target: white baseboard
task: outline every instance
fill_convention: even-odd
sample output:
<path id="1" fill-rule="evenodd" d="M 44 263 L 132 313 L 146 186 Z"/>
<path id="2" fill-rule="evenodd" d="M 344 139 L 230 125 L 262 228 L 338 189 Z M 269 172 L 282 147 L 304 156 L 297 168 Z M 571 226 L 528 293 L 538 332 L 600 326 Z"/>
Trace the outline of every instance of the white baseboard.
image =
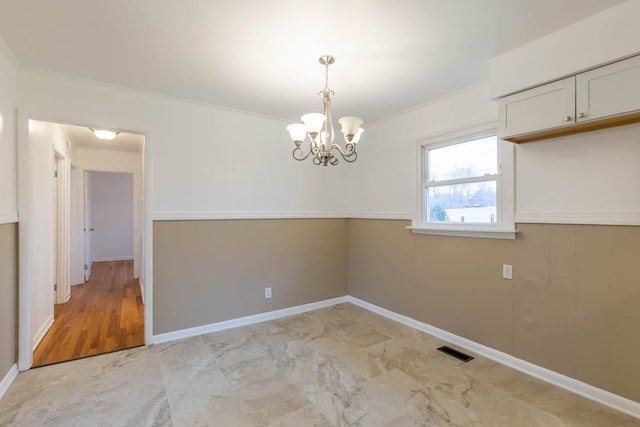
<path id="1" fill-rule="evenodd" d="M 140 290 L 141 291 L 142 303 L 145 304 L 145 296 L 144 285 L 143 281 L 141 277 L 138 277 L 138 281 Z"/>
<path id="2" fill-rule="evenodd" d="M 152 336 L 152 343 L 157 344 L 258 323 L 298 314 L 347 302 L 436 337 L 482 356 L 539 379 L 634 417 L 640 418 L 640 403 L 628 399 L 523 360 L 428 324 L 391 311 L 351 296 L 345 296 L 288 308 L 205 325 L 162 334 Z"/>
<path id="3" fill-rule="evenodd" d="M 119 261 L 126 261 L 135 259 L 131 256 L 118 256 L 114 257 L 111 257 L 93 258 L 91 263 L 96 262 Z"/>
<path id="4" fill-rule="evenodd" d="M 35 350 L 50 328 L 53 325 L 54 321 L 54 315 L 52 314 L 44 323 L 33 338 L 32 349 L 32 351 L 36 351 Z"/>
<path id="5" fill-rule="evenodd" d="M 18 369 L 16 364 L 14 364 L 5 375 L 0 382 L 0 399 L 2 398 L 10 386 L 18 375 Z"/>
<path id="6" fill-rule="evenodd" d="M 534 364 L 462 337 L 425 323 L 391 311 L 349 295 L 345 300 L 353 304 L 413 328 L 427 333 L 514 369 L 592 400 L 634 417 L 640 418 L 640 403 L 625 398 Z"/>
<path id="7" fill-rule="evenodd" d="M 176 340 L 205 334 L 267 321 L 298 314 L 343 303 L 348 301 L 348 297 L 344 296 L 335 298 L 292 307 L 224 321 L 214 323 L 152 336 L 152 344 L 157 344 Z"/>

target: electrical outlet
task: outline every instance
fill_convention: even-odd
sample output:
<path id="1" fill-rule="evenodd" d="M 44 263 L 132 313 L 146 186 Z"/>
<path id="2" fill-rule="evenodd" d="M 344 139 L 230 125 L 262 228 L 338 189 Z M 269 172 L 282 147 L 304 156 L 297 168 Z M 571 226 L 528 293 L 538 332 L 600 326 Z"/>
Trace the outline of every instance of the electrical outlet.
<path id="1" fill-rule="evenodd" d="M 503 278 L 506 279 L 512 279 L 512 265 L 504 264 L 503 265 Z"/>
<path id="2" fill-rule="evenodd" d="M 272 296 L 272 288 L 270 287 L 266 287 L 264 291 L 265 299 L 270 299 Z"/>

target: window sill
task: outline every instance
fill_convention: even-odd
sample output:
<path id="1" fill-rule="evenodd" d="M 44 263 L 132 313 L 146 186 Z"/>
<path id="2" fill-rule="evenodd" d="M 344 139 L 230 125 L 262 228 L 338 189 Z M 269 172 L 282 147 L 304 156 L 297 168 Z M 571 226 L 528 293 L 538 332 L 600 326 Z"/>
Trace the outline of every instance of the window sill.
<path id="1" fill-rule="evenodd" d="M 518 230 L 502 230 L 480 229 L 467 229 L 455 227 L 451 228 L 447 227 L 448 228 L 425 227 L 421 226 L 410 226 L 406 228 L 413 233 L 420 234 L 428 234 L 450 236 L 466 237 L 483 238 L 500 239 L 515 240 Z"/>

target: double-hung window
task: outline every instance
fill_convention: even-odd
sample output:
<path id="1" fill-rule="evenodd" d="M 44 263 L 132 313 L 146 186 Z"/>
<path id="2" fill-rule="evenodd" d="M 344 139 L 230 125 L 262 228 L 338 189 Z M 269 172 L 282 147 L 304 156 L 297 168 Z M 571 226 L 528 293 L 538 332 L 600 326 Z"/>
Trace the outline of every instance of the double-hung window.
<path id="1" fill-rule="evenodd" d="M 414 232 L 497 238 L 515 238 L 514 221 L 514 168 L 513 161 L 514 151 L 513 144 L 497 139 L 495 123 L 491 123 L 419 141 L 418 146 L 418 208 L 411 228 Z"/>

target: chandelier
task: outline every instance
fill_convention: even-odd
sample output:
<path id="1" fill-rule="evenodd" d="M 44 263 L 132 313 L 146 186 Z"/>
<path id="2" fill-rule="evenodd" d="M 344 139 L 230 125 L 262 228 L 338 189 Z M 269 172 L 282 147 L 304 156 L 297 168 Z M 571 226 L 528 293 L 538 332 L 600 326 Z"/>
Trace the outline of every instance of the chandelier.
<path id="1" fill-rule="evenodd" d="M 335 58 L 329 55 L 324 55 L 319 58 L 319 62 L 325 66 L 325 88 L 318 93 L 322 96 L 323 108 L 323 114 L 317 113 L 307 113 L 300 118 L 305 124 L 292 124 L 286 127 L 296 147 L 292 153 L 295 160 L 302 161 L 311 156 L 314 164 L 326 166 L 330 164 L 335 166 L 338 162 L 337 153 L 347 162 L 352 163 L 357 159 L 356 146 L 364 130 L 359 126 L 364 122 L 361 118 L 353 116 L 345 116 L 338 120 L 342 127 L 345 143 L 344 149 L 338 144 L 334 142 L 335 135 L 330 110 L 331 99 L 335 92 L 328 88 L 328 69 L 330 64 L 334 63 Z M 309 151 L 304 155 L 303 145 L 308 135 L 309 141 Z"/>

